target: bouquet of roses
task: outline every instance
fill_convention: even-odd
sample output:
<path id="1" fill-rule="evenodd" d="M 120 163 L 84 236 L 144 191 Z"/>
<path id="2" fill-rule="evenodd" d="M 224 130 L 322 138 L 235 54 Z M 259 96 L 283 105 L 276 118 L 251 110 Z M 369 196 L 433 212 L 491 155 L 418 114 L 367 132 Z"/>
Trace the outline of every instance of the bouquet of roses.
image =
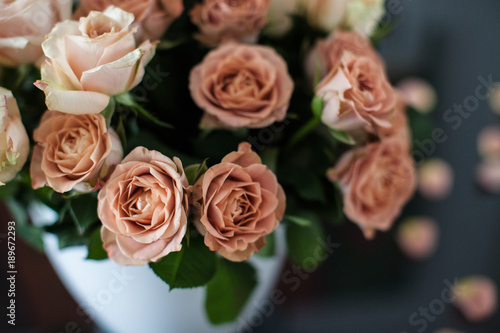
<path id="1" fill-rule="evenodd" d="M 72 14 L 70 0 L 20 0 L 0 5 L 0 62 L 4 65 L 1 76 L 0 123 L 2 164 L 0 174 L 0 193 L 18 223 L 18 230 L 32 243 L 40 247 L 40 235 L 45 231 L 58 235 L 60 247 L 87 244 L 89 251 L 88 258 L 98 260 L 109 258 L 122 265 L 149 265 L 172 289 L 206 286 L 208 317 L 214 323 L 234 320 L 257 282 L 254 269 L 246 260 L 255 254 L 272 256 L 274 244 L 273 232 L 281 223 L 284 227 L 291 261 L 302 265 L 323 233 L 321 223 L 340 223 L 345 216 L 359 226 L 367 239 L 389 229 L 415 190 L 414 163 L 410 155 L 410 134 L 403 95 L 392 87 L 386 76 L 384 63 L 372 45 L 388 28 L 378 23 L 384 12 L 383 0 L 296 0 L 110 1 L 82 0 Z M 47 206 L 57 213 L 57 220 L 41 225 L 31 223 L 39 205 Z M 229 301 L 235 309 L 222 315 L 215 307 Z"/>

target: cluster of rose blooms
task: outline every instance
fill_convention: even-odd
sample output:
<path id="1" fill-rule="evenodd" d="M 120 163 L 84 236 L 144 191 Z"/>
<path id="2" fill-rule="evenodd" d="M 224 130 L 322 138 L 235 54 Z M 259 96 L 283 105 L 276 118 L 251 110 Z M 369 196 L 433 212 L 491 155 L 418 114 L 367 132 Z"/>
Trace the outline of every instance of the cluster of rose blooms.
<path id="1" fill-rule="evenodd" d="M 210 249 L 233 261 L 244 261 L 265 245 L 265 237 L 277 227 L 285 211 L 285 195 L 273 172 L 264 165 L 248 143 L 241 143 L 237 151 L 230 153 L 218 164 L 211 167 L 193 184 L 188 183 L 181 161 L 143 147 L 134 148 L 124 159 L 121 140 L 110 125 L 114 102 L 141 82 L 147 64 L 154 55 L 157 41 L 168 27 L 184 10 L 182 1 L 116 1 L 104 1 L 82 0 L 72 19 L 58 22 L 69 17 L 71 4 L 55 0 L 22 0 L 2 5 L 0 26 L 25 22 L 18 36 L 3 39 L 0 48 L 1 61 L 8 65 L 41 61 L 37 52 L 41 42 L 44 58 L 41 68 L 41 79 L 34 84 L 45 93 L 47 109 L 33 135 L 35 142 L 30 169 L 33 188 L 48 186 L 60 193 L 98 191 L 98 215 L 103 225 L 101 235 L 109 257 L 121 264 L 138 265 L 157 260 L 171 252 L 180 250 L 190 216 Z M 207 47 L 214 48 L 191 72 L 189 89 L 194 102 L 205 112 L 199 126 L 214 129 L 263 128 L 286 117 L 294 85 L 283 58 L 271 47 L 253 44 L 264 27 L 271 34 L 278 35 L 286 31 L 289 14 L 303 14 L 311 25 L 331 32 L 328 38 L 317 42 L 304 63 L 311 83 L 319 76 L 314 92 L 324 101 L 321 119 L 331 130 L 345 132 L 356 144 L 328 172 L 328 178 L 339 183 L 343 192 L 345 214 L 361 227 L 367 237 L 373 236 L 375 230 L 388 230 L 413 192 L 415 185 L 413 161 L 410 156 L 410 137 L 402 98 L 388 82 L 383 62 L 372 47 L 367 36 L 372 32 L 383 11 L 383 1 L 351 0 L 342 1 L 204 0 L 192 8 L 188 15 L 200 31 L 194 37 Z M 10 175 L 1 181 L 10 180 L 26 161 L 29 151 L 29 143 L 12 96 L 6 90 L 1 123 L 8 143 L 1 142 L 5 158 L 3 167 Z M 47 27 L 30 30 L 38 10 L 44 11 Z M 3 15 L 18 16 L 16 22 Z M 15 125 L 17 133 L 8 132 Z"/>

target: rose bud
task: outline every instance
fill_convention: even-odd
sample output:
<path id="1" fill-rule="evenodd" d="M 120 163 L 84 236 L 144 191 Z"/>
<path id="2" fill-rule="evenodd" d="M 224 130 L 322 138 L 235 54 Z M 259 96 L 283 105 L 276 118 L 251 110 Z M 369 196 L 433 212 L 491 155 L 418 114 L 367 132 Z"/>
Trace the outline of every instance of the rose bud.
<path id="1" fill-rule="evenodd" d="M 414 163 L 405 146 L 397 140 L 392 139 L 369 144 L 366 146 L 353 149 L 344 154 L 333 168 L 328 170 L 327 175 L 331 181 L 338 181 L 343 194 L 344 212 L 349 219 L 360 227 L 367 239 L 373 238 L 376 230 L 387 231 L 399 215 L 404 204 L 410 199 L 414 192 L 416 183 L 415 176 Z"/>
<path id="2" fill-rule="evenodd" d="M 111 169 L 120 162 L 123 154 L 120 140 L 114 130 L 106 128 L 106 120 L 101 114 L 89 114 L 77 115 L 67 114 L 55 111 L 46 111 L 42 117 L 39 126 L 34 132 L 33 136 L 37 144 L 34 148 L 31 163 L 31 171 L 32 185 L 34 189 L 47 185 L 60 194 L 74 189 L 83 193 L 100 188 L 100 181 L 105 178 Z"/>
<path id="3" fill-rule="evenodd" d="M 45 54 L 48 59 L 43 64 L 41 70 L 41 79 L 34 84 L 44 92 L 48 109 L 72 114 L 98 113 L 104 110 L 110 101 L 110 97 L 129 91 L 141 81 L 145 72 L 144 68 L 154 54 L 156 47 L 147 40 L 137 48 L 134 37 L 135 29 L 131 25 L 135 16 L 111 5 L 103 12 L 91 12 L 88 16 L 77 21 L 65 21 L 56 25 L 42 45 Z"/>
<path id="4" fill-rule="evenodd" d="M 18 66 L 24 64 L 33 64 L 42 59 L 43 54 L 41 46 L 45 35 L 49 33 L 54 25 L 59 22 L 70 18 L 72 1 L 46 0 L 16 0 L 14 1 L 3 1 L 0 10 L 0 64 L 8 66 Z"/>
<path id="5" fill-rule="evenodd" d="M 156 151 L 150 151 L 143 147 L 138 147 L 128 154 L 116 168 L 98 195 L 98 215 L 103 224 L 101 234 L 104 248 L 112 260 L 122 265 L 140 265 L 156 261 L 172 252 L 181 250 L 182 246 L 181 242 L 186 232 L 187 224 L 187 197 L 184 190 L 188 183 L 179 158 L 171 159 Z"/>
<path id="6" fill-rule="evenodd" d="M 198 40 L 207 46 L 214 47 L 225 41 L 232 40 L 251 43 L 255 42 L 260 31 L 267 22 L 267 11 L 270 5 L 270 0 L 241 0 L 237 1 L 229 0 L 203 0 L 203 2 L 195 4 L 190 13 L 191 19 L 194 24 L 198 26 L 200 33 L 194 35 Z"/>
<path id="7" fill-rule="evenodd" d="M 228 128 L 235 129 L 244 127 L 253 128 L 262 128 L 285 118 L 294 86 L 291 78 L 288 73 L 286 62 L 270 47 L 227 43 L 207 55 L 202 63 L 192 69 L 190 76 L 190 89 L 192 97 L 197 105 L 206 112 L 200 126 L 206 128 Z"/>
<path id="8" fill-rule="evenodd" d="M 484 320 L 492 315 L 496 311 L 497 305 L 497 287 L 494 281 L 487 277 L 481 276 L 474 276 L 460 279 L 453 289 L 453 292 L 456 297 L 453 304 L 458 308 L 469 321 L 474 322 L 478 322 Z"/>
<path id="9" fill-rule="evenodd" d="M 10 91 L 0 86 L 0 156 L 1 160 L 0 169 L 0 185 L 5 185 L 5 183 L 13 179 L 22 168 L 26 161 L 29 154 L 30 146 L 28 135 L 21 120 L 21 116 L 15 99 Z"/>
<path id="10" fill-rule="evenodd" d="M 259 251 L 266 244 L 265 236 L 273 232 L 283 217 L 286 203 L 284 191 L 277 181 L 276 177 L 271 170 L 261 163 L 259 156 L 251 150 L 250 144 L 241 142 L 237 152 L 233 152 L 224 157 L 220 164 L 211 167 L 196 183 L 191 189 L 195 210 L 200 217 L 195 223 L 196 227 L 204 237 L 205 244 L 213 251 L 217 251 L 220 255 L 231 261 L 243 261 L 249 258 L 255 251 Z"/>
<path id="11" fill-rule="evenodd" d="M 436 222 L 432 218 L 418 217 L 407 219 L 398 227 L 396 239 L 399 246 L 403 253 L 412 259 L 423 260 L 428 258 L 434 254 L 438 243 L 439 229 Z"/>
<path id="12" fill-rule="evenodd" d="M 422 113 L 429 113 L 435 108 L 437 100 L 437 96 L 435 91 L 433 87 L 427 82 L 421 79 L 415 78 L 408 78 L 398 83 L 397 87 L 404 97 L 407 104 Z"/>
<path id="13" fill-rule="evenodd" d="M 153 41 L 160 39 L 172 22 L 182 14 L 184 8 L 182 0 L 92 0 L 81 0 L 78 7 L 73 15 L 73 19 L 77 20 L 81 17 L 85 17 L 92 11 L 103 11 L 108 7 L 113 5 L 125 11 L 133 14 L 135 18 L 134 23 L 138 24 L 138 30 L 135 37 L 140 42 L 147 40 Z"/>
<path id="14" fill-rule="evenodd" d="M 418 186 L 420 194 L 425 198 L 429 200 L 441 200 L 446 198 L 451 192 L 453 185 L 453 171 L 450 165 L 441 159 L 432 158 L 425 161 L 418 169 Z"/>
<path id="15" fill-rule="evenodd" d="M 478 149 L 480 156 L 487 159 L 490 158 L 500 158 L 500 126 L 490 126 L 483 129 L 480 133 L 478 137 Z"/>

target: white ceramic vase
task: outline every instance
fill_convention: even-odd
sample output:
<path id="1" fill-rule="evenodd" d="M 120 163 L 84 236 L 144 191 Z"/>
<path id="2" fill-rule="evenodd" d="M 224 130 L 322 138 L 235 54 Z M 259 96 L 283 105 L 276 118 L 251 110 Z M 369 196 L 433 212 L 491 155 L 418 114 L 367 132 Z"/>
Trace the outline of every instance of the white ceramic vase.
<path id="1" fill-rule="evenodd" d="M 120 266 L 110 260 L 97 261 L 84 259 L 88 253 L 85 247 L 75 247 L 59 250 L 56 237 L 48 233 L 45 237 L 46 254 L 66 288 L 80 305 L 80 309 L 75 314 L 75 319 L 92 319 L 103 332 L 130 333 L 146 332 L 150 333 L 189 332 L 251 332 L 254 327 L 262 322 L 266 313 L 262 309 L 278 279 L 285 257 L 283 230 L 279 228 L 276 233 L 276 255 L 271 258 L 252 257 L 251 261 L 258 273 L 258 284 L 240 317 L 235 323 L 213 326 L 207 320 L 204 309 L 205 288 L 201 288 L 169 290 L 168 286 L 147 266 Z"/>

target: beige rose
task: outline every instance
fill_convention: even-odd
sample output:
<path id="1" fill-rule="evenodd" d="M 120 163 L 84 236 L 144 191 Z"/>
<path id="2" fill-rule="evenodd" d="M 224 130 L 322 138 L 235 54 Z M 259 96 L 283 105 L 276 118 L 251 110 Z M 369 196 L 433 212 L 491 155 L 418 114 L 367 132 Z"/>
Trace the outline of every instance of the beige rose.
<path id="1" fill-rule="evenodd" d="M 154 40 L 160 39 L 172 22 L 182 14 L 184 8 L 181 0 L 91 0 L 82 0 L 73 15 L 74 20 L 86 16 L 92 11 L 103 11 L 108 7 L 113 5 L 135 15 L 135 21 L 139 26 L 136 36 L 137 41 Z"/>
<path id="2" fill-rule="evenodd" d="M 71 9 L 72 1 L 68 0 L 17 0 L 13 1 L 3 1 L 0 5 L 0 64 L 8 66 L 15 66 L 37 62 L 43 56 L 41 45 L 44 39 L 44 35 L 50 32 L 55 23 L 69 18 L 71 14 Z"/>
<path id="3" fill-rule="evenodd" d="M 230 153 L 218 164 L 210 168 L 197 182 L 191 189 L 194 193 L 193 200 L 202 217 L 195 224 L 198 229 L 205 237 L 205 244 L 213 251 L 218 251 L 220 255 L 232 261 L 242 261 L 248 259 L 255 251 L 259 251 L 265 244 L 265 235 L 269 234 L 277 227 L 283 216 L 285 209 L 285 195 L 275 176 L 272 171 L 262 164 L 258 155 L 251 150 L 250 143 L 241 143 L 237 152 Z"/>
<path id="4" fill-rule="evenodd" d="M 100 187 L 99 181 L 107 175 L 109 170 L 119 163 L 122 157 L 122 149 L 120 141 L 116 133 L 111 129 L 106 129 L 106 120 L 101 114 L 72 115 L 54 111 L 46 111 L 42 117 L 39 126 L 34 132 L 33 136 L 37 144 L 34 148 L 31 163 L 31 171 L 32 185 L 34 189 L 47 185 L 57 192 L 63 193 L 73 189 L 84 192 Z"/>
<path id="5" fill-rule="evenodd" d="M 41 74 L 42 80 L 36 82 L 36 86 L 45 92 L 47 109 L 76 114 L 93 113 L 99 113 L 108 105 L 110 97 L 129 91 L 141 81 L 145 71 L 144 68 L 154 54 L 155 48 L 148 40 L 136 48 L 134 37 L 135 30 L 130 27 L 134 19 L 133 15 L 114 7 L 109 7 L 103 12 L 92 12 L 85 18 L 81 18 L 80 22 L 74 21 L 67 21 L 57 24 L 42 45 L 45 54 L 48 59 L 42 64 Z"/>
<path id="6" fill-rule="evenodd" d="M 211 128 L 222 127 L 239 128 L 243 127 L 256 128 L 264 127 L 285 118 L 293 88 L 293 82 L 287 71 L 287 66 L 283 59 L 271 48 L 262 46 L 228 43 L 209 53 L 202 62 L 191 71 L 190 78 L 190 89 L 192 97 L 198 106 L 206 112 L 201 126 Z"/>
<path id="7" fill-rule="evenodd" d="M 345 52 L 340 64 L 330 72 L 316 88 L 316 95 L 322 97 L 324 101 L 322 120 L 326 125 L 334 129 L 345 131 L 350 131 L 366 127 L 368 131 L 375 132 L 378 127 L 389 128 L 395 115 L 395 110 L 397 95 L 385 76 L 384 68 L 370 57 L 358 56 Z"/>
<path id="8" fill-rule="evenodd" d="M 341 25 L 359 32 L 369 37 L 374 31 L 378 23 L 384 12 L 384 0 L 293 0 L 298 2 L 298 12 L 304 15 L 307 19 L 310 25 L 319 29 L 329 32 L 333 30 Z"/>
<path id="9" fill-rule="evenodd" d="M 255 42 L 260 31 L 267 22 L 267 11 L 270 5 L 270 0 L 205 0 L 200 4 L 196 4 L 190 12 L 191 19 L 194 24 L 198 26 L 200 33 L 196 35 L 196 38 L 206 45 L 212 47 L 216 46 L 222 42 L 228 40 L 235 40 L 252 43 Z"/>
<path id="10" fill-rule="evenodd" d="M 181 243 L 187 229 L 187 198 L 184 189 L 188 184 L 180 161 L 176 158 L 172 160 L 156 151 L 150 151 L 143 147 L 137 147 L 118 165 L 98 195 L 98 215 L 103 224 L 101 235 L 104 247 L 109 257 L 119 264 L 124 265 L 142 265 L 152 261 L 156 261 L 170 253 L 181 249 Z"/>
<path id="11" fill-rule="evenodd" d="M 268 17 L 269 21 L 264 30 L 268 34 L 276 36 L 280 36 L 284 34 L 289 30 L 292 25 L 291 15 L 295 13 L 297 8 L 297 4 L 298 0 L 270 0 L 270 6 L 268 12 Z"/>
<path id="12" fill-rule="evenodd" d="M 383 61 L 374 49 L 368 39 L 354 31 L 346 31 L 338 29 L 333 32 L 325 39 L 319 39 L 307 57 L 305 65 L 308 78 L 311 83 L 314 82 L 314 78 L 319 74 L 319 79 L 323 79 L 326 75 L 340 63 L 344 53 L 348 52 L 358 56 L 363 56 L 368 57 L 382 66 L 384 66 Z"/>
<path id="13" fill-rule="evenodd" d="M 15 99 L 10 91 L 0 86 L 0 157 L 1 161 L 0 168 L 0 186 L 14 178 L 24 165 L 28 157 L 30 148 L 29 139 L 21 120 L 21 116 Z"/>
<path id="14" fill-rule="evenodd" d="M 360 226 L 364 233 L 366 238 L 372 238 L 376 230 L 386 231 L 391 227 L 394 221 L 400 213 L 403 206 L 414 193 L 416 183 L 415 178 L 414 163 L 404 146 L 396 140 L 385 140 L 381 142 L 372 143 L 364 147 L 351 150 L 342 156 L 335 167 L 330 169 L 327 174 L 330 180 L 339 182 L 343 194 L 344 212 L 349 219 Z"/>

